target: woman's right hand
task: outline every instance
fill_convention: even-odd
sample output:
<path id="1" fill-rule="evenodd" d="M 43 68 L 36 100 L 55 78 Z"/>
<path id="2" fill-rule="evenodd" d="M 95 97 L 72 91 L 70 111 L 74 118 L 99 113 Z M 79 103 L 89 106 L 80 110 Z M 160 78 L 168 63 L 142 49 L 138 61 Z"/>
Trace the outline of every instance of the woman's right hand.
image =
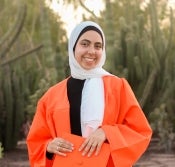
<path id="1" fill-rule="evenodd" d="M 73 144 L 66 140 L 62 138 L 55 138 L 49 142 L 47 146 L 47 152 L 57 154 L 62 156 L 66 156 L 67 151 L 68 152 L 72 152 L 74 148 Z"/>

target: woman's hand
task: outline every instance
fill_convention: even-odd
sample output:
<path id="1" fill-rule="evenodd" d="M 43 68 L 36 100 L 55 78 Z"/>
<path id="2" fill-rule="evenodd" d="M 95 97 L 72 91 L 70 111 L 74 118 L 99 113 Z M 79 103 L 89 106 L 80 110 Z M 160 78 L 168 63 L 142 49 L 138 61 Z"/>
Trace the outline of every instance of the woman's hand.
<path id="1" fill-rule="evenodd" d="M 96 156 L 97 155 L 98 155 L 101 149 L 102 145 L 106 139 L 106 137 L 105 133 L 102 128 L 100 128 L 98 129 L 91 134 L 83 143 L 80 147 L 79 150 L 80 151 L 82 151 L 82 155 L 85 156 L 86 154 L 89 158 L 93 153 L 94 151 Z"/>
<path id="2" fill-rule="evenodd" d="M 48 143 L 47 148 L 47 152 L 52 153 L 58 154 L 64 156 L 66 156 L 66 152 L 72 152 L 74 148 L 73 145 L 73 144 L 66 140 L 62 138 L 54 138 L 53 140 Z"/>

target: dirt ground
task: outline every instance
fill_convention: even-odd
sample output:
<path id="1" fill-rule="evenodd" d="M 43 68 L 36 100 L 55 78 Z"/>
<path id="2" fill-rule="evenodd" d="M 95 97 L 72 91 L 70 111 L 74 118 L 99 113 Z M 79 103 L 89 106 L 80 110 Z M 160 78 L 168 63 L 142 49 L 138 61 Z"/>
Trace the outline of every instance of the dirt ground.
<path id="1" fill-rule="evenodd" d="M 139 160 L 135 165 L 134 167 L 175 167 L 175 152 L 173 153 L 164 153 L 160 151 L 157 151 L 156 146 L 155 147 L 153 143 L 152 145 L 149 146 L 148 149 Z M 27 150 L 26 146 L 25 141 L 20 141 L 18 144 L 17 148 L 12 151 L 6 152 L 5 151 L 4 156 L 1 160 L 0 158 L 0 167 L 28 167 L 30 166 L 28 160 Z"/>
<path id="2" fill-rule="evenodd" d="M 25 141 L 22 141 L 18 142 L 17 148 L 11 151 L 5 152 L 4 153 L 3 157 L 4 158 L 0 159 L 0 167 L 29 167 L 28 157 L 27 153 L 27 149 L 26 146 Z"/>

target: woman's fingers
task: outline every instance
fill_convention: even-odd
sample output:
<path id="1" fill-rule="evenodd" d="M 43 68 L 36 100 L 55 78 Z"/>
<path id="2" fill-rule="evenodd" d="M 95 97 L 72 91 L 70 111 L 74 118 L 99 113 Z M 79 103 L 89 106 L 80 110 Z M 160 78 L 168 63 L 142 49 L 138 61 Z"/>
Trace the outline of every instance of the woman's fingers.
<path id="1" fill-rule="evenodd" d="M 101 128 L 99 129 L 98 129 L 94 132 L 85 140 L 81 146 L 80 145 L 79 151 L 82 151 L 82 155 L 85 156 L 86 154 L 89 158 L 95 151 L 95 155 L 98 155 L 101 149 L 102 145 L 106 139 L 106 137 L 104 132 Z"/>
<path id="2" fill-rule="evenodd" d="M 96 155 L 98 155 L 99 154 L 103 143 L 99 143 L 96 148 L 95 156 Z"/>
<path id="3" fill-rule="evenodd" d="M 72 152 L 73 148 L 74 150 L 73 144 L 68 141 L 65 140 L 61 138 L 56 138 L 54 139 L 48 143 L 47 150 L 48 152 L 57 154 L 65 156 L 67 155 L 64 153 L 68 152 Z"/>
<path id="4" fill-rule="evenodd" d="M 89 157 L 92 155 L 97 148 L 97 143 L 95 142 L 93 143 L 92 143 L 87 155 Z"/>
<path id="5" fill-rule="evenodd" d="M 91 155 L 94 151 L 96 146 L 95 142 L 94 144 L 91 142 L 92 141 L 87 139 L 82 145 L 79 150 L 79 151 L 83 151 L 82 154 L 84 157 L 88 152 L 88 156 L 92 156 Z"/>
<path id="6" fill-rule="evenodd" d="M 79 149 L 79 151 L 85 150 L 84 149 L 87 145 L 89 141 L 89 139 L 86 139 L 82 144 Z"/>
<path id="7" fill-rule="evenodd" d="M 85 140 L 82 144 L 79 149 L 79 151 L 82 151 L 82 155 L 84 156 L 87 155 L 89 158 L 94 152 L 96 156 L 97 155 L 98 155 L 101 149 L 102 145 L 106 139 L 106 136 L 103 130 L 103 129 L 100 128 L 95 131 L 87 138 Z M 68 152 L 72 152 L 74 148 L 73 144 L 70 142 L 62 138 L 56 138 L 54 139 L 48 143 L 47 150 L 47 152 L 58 154 L 64 156 L 66 156 L 67 151 Z"/>
<path id="8" fill-rule="evenodd" d="M 98 142 L 100 141 L 96 142 L 98 141 L 93 141 L 89 140 L 88 142 L 82 143 L 84 144 L 80 147 L 79 151 L 82 151 L 82 155 L 85 156 L 86 154 L 89 158 L 95 151 L 95 155 L 98 155 L 101 149 L 101 147 L 103 143 L 104 142 Z"/>

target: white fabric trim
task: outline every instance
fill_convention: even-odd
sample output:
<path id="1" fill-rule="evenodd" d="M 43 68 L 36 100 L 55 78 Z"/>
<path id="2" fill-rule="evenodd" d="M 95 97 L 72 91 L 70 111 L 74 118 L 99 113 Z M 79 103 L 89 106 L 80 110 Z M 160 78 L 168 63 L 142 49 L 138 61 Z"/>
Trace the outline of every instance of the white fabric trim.
<path id="1" fill-rule="evenodd" d="M 85 81 L 82 93 L 81 113 L 81 120 L 82 136 L 84 137 L 88 137 L 90 133 L 91 133 L 97 129 L 102 123 L 104 112 L 104 87 L 102 78 L 91 78 L 93 79 L 88 79 Z"/>

